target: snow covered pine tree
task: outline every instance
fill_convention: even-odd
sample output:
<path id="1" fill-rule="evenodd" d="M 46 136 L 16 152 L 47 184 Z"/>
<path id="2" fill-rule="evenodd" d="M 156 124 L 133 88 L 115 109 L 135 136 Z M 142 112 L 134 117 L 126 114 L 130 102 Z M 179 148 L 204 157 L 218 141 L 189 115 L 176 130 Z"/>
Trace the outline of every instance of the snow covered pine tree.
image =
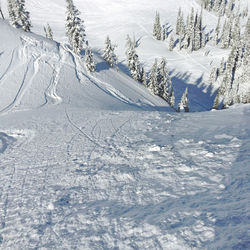
<path id="1" fill-rule="evenodd" d="M 161 40 L 162 30 L 161 24 L 160 21 L 160 15 L 157 11 L 156 13 L 155 20 L 153 27 L 153 37 L 158 40 Z"/>
<path id="2" fill-rule="evenodd" d="M 179 104 L 178 103 L 178 108 L 177 112 L 189 112 L 188 101 L 188 88 L 186 88 L 184 93 Z"/>
<path id="3" fill-rule="evenodd" d="M 26 11 L 25 6 L 25 0 L 8 0 L 8 9 L 11 25 L 17 28 L 21 28 L 26 32 L 30 32 L 31 26 L 30 15 L 28 11 Z"/>
<path id="4" fill-rule="evenodd" d="M 106 44 L 103 55 L 104 60 L 112 67 L 114 67 L 115 66 L 117 62 L 117 58 L 114 52 L 115 48 L 115 46 L 112 46 L 111 41 L 108 35 L 105 42 L 105 44 Z"/>
<path id="5" fill-rule="evenodd" d="M 49 40 L 53 40 L 53 33 L 51 28 L 49 24 L 47 24 L 47 27 L 44 27 L 45 35 L 46 33 L 46 38 L 51 39 Z"/>
<path id="6" fill-rule="evenodd" d="M 127 59 L 128 63 L 128 67 L 131 75 L 134 80 L 141 82 L 143 82 L 143 73 L 140 65 L 139 58 L 137 54 L 135 49 L 135 45 L 136 45 L 134 41 L 132 43 L 132 41 L 128 34 L 127 39 L 127 41 L 126 46 L 128 47 L 126 51 Z"/>
<path id="7" fill-rule="evenodd" d="M 93 58 L 93 54 L 91 48 L 89 47 L 87 47 L 85 51 L 85 64 L 88 71 L 93 72 L 96 70 L 96 65 Z"/>
<path id="8" fill-rule="evenodd" d="M 85 39 L 85 35 L 86 36 L 84 27 L 83 22 L 80 17 L 80 13 L 78 9 L 76 9 L 75 5 L 74 5 L 72 0 L 66 0 L 67 5 L 66 8 L 67 8 L 66 13 L 66 34 L 68 38 L 70 44 L 74 53 L 78 54 L 76 55 L 81 55 L 81 52 L 84 46 Z"/>

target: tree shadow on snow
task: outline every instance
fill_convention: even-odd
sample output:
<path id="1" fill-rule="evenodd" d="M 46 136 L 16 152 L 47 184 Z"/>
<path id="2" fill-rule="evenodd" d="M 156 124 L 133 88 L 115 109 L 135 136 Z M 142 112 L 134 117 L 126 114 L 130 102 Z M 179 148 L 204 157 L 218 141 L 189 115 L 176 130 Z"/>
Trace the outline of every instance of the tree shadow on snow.
<path id="1" fill-rule="evenodd" d="M 175 99 L 176 107 L 180 101 L 183 94 L 186 88 L 188 88 L 188 95 L 189 107 L 191 112 L 199 112 L 211 110 L 211 109 L 213 105 L 216 94 L 217 93 L 212 93 L 212 87 L 205 84 L 203 80 L 203 75 L 196 79 L 194 83 L 192 82 L 191 77 L 192 74 L 188 72 L 182 73 L 172 74 L 174 73 L 173 71 L 169 73 L 174 76 L 172 76 L 172 81 L 174 89 L 175 95 Z"/>
<path id="2" fill-rule="evenodd" d="M 101 62 L 100 62 L 96 64 L 96 72 L 100 72 L 106 70 L 108 70 L 110 67 L 107 62 L 103 62 L 105 61 Z"/>

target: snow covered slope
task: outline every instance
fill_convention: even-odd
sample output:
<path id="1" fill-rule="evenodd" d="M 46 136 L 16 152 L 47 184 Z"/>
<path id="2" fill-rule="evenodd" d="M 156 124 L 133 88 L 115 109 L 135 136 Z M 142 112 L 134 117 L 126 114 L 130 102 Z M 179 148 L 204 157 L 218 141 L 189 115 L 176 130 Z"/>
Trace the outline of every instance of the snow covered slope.
<path id="1" fill-rule="evenodd" d="M 50 41 L 38 35 L 23 33 L 0 21 L 0 211 L 0 249 L 245 249 L 249 248 L 250 158 L 250 105 L 241 105 L 222 111 L 177 114 L 160 99 L 155 97 L 125 74 L 111 69 L 96 55 L 97 73 L 88 74 L 81 60 L 72 54 L 65 45 Z M 89 32 L 90 41 L 97 51 L 106 34 L 113 29 L 111 38 L 121 30 L 124 34 L 134 32 L 150 32 L 154 11 L 163 4 L 169 15 L 175 15 L 170 8 L 177 1 L 152 1 L 142 5 L 140 1 L 87 1 L 75 1 L 83 10 Z M 180 92 L 189 82 L 196 85 L 190 90 L 192 110 L 207 110 L 212 96 L 198 87 L 203 81 L 192 82 L 199 78 L 208 62 L 198 54 L 189 55 L 168 54 L 169 63 L 176 72 L 173 79 Z M 59 41 L 65 42 L 63 24 L 64 2 L 57 0 L 50 2 L 29 0 L 29 4 L 35 31 L 41 31 L 43 19 L 48 18 Z M 148 33 L 141 41 L 140 50 L 148 64 L 154 55 L 163 56 L 166 45 L 153 40 Z M 197 2 L 184 0 L 179 3 L 188 8 Z M 144 16 L 140 23 L 148 23 L 139 31 L 135 23 Z M 194 75 L 184 74 L 187 69 L 194 70 Z M 141 4 L 141 8 L 136 15 L 135 7 Z M 126 9 L 130 11 L 128 15 L 122 15 Z M 124 53 L 120 46 L 120 56 Z"/>
<path id="2" fill-rule="evenodd" d="M 124 65 L 126 64 L 125 47 L 127 33 L 128 34 L 135 37 L 139 44 L 137 50 L 140 60 L 149 72 L 155 58 L 159 58 L 166 57 L 174 85 L 177 105 L 187 85 L 189 90 L 190 111 L 201 111 L 210 110 L 213 105 L 216 87 L 212 88 L 208 83 L 209 74 L 213 66 L 218 66 L 222 57 L 227 57 L 229 50 L 223 50 L 209 46 L 201 50 L 191 54 L 184 51 L 175 50 L 169 53 L 168 46 L 168 41 L 156 41 L 152 36 L 152 30 L 155 12 L 159 10 L 161 17 L 161 23 L 169 26 L 169 33 L 175 26 L 178 9 L 180 6 L 187 17 L 193 6 L 195 10 L 201 10 L 198 1 L 192 0 L 182 0 L 178 1 L 172 0 L 164 1 L 160 0 L 150 1 L 139 1 L 126 0 L 122 1 L 108 0 L 75 0 L 74 3 L 81 12 L 81 17 L 85 22 L 87 37 L 92 48 L 97 52 L 102 53 L 106 36 L 109 35 L 113 43 L 118 45 L 116 50 L 118 57 L 120 69 L 124 70 Z M 68 42 L 65 33 L 65 12 L 66 4 L 64 0 L 45 1 L 34 0 L 30 0 L 26 2 L 27 8 L 31 13 L 31 18 L 33 26 L 32 30 L 38 34 L 44 35 L 43 27 L 48 22 L 51 26 L 54 33 L 54 39 L 64 44 Z M 206 27 L 206 33 L 211 32 L 216 26 L 218 17 L 204 10 L 204 18 L 203 22 Z M 241 0 L 244 7 L 250 0 Z M 4 12 L 6 12 L 6 4 L 4 0 L 3 4 Z M 209 52 L 206 57 L 206 52 Z"/>
<path id="3" fill-rule="evenodd" d="M 14 109 L 31 109 L 43 106 L 48 103 L 59 103 L 61 102 L 84 108 L 99 108 L 104 109 L 110 107 L 117 109 L 138 108 L 152 106 L 160 106 L 165 107 L 170 110 L 164 101 L 157 97 L 153 96 L 143 87 L 124 74 L 115 70 L 108 70 L 108 65 L 102 60 L 97 57 L 97 73 L 91 75 L 86 72 L 83 61 L 71 53 L 66 47 L 39 36 L 15 30 L 1 21 L 2 41 L 11 41 L 1 44 L 0 50 L 2 51 L 0 59 L 1 67 L 0 71 L 1 78 L 0 92 L 4 93 L 0 105 L 1 112 L 5 112 Z"/>

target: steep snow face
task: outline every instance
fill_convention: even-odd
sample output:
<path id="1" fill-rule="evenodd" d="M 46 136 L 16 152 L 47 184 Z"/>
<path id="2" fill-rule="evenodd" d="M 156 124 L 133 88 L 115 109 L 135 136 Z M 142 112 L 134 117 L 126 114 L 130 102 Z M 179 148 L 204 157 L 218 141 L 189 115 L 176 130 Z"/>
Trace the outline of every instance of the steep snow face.
<path id="1" fill-rule="evenodd" d="M 153 96 L 142 86 L 132 80 L 126 75 L 115 70 L 108 70 L 108 65 L 98 57 L 94 58 L 97 62 L 97 72 L 93 74 L 89 74 L 86 70 L 82 59 L 72 54 L 67 47 L 34 34 L 30 34 L 15 30 L 1 21 L 0 26 L 3 31 L 3 41 L 11 41 L 9 42 L 1 43 L 0 48 L 1 53 L 0 62 L 1 66 L 0 73 L 0 92 L 5 94 L 1 97 L 0 112 L 5 112 L 13 110 L 31 109 L 41 107 L 47 104 L 57 104 L 61 102 L 88 109 L 93 108 L 104 109 L 108 108 L 121 109 L 131 109 L 144 108 L 159 106 L 165 107 L 170 110 L 164 101 L 157 97 Z"/>

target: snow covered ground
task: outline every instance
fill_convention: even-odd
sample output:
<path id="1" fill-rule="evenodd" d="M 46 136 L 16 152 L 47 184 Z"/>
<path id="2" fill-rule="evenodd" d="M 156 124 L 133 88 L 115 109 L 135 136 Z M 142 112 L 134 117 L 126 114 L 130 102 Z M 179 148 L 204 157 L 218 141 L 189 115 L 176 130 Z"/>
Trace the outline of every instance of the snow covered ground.
<path id="1" fill-rule="evenodd" d="M 221 112 L 196 113 L 185 115 L 155 111 L 101 110 L 91 111 L 61 105 L 28 112 L 21 112 L 1 116 L 1 195 L 0 211 L 1 215 L 1 249 L 31 249 L 35 248 L 60 249 L 188 249 L 247 249 L 249 245 L 249 148 L 250 144 L 249 119 L 250 105 Z"/>
<path id="2" fill-rule="evenodd" d="M 56 0 L 47 5 L 42 1 L 31 1 L 26 2 L 30 10 L 35 32 L 42 34 L 42 26 L 45 19 L 51 24 L 56 38 L 61 44 L 50 41 L 36 34 L 29 34 L 13 29 L 0 19 L 0 232 L 0 249 L 248 249 L 250 244 L 249 226 L 250 222 L 250 149 L 250 105 L 238 105 L 224 111 L 208 111 L 214 98 L 205 85 L 206 69 L 211 67 L 210 60 L 203 56 L 204 51 L 188 55 L 184 52 L 168 52 L 167 45 L 151 38 L 152 22 L 156 8 L 173 26 L 177 10 L 170 9 L 177 1 L 154 1 L 143 4 L 139 1 L 88 0 L 75 2 L 82 12 L 87 26 L 89 41 L 98 53 L 108 33 L 117 45 L 121 64 L 124 59 L 124 46 L 126 34 L 135 33 L 136 38 L 141 38 L 138 52 L 146 65 L 151 66 L 153 57 L 166 55 L 172 74 L 178 100 L 186 84 L 190 85 L 190 111 L 204 111 L 186 114 L 175 113 L 163 100 L 150 94 L 144 87 L 134 81 L 121 71 L 111 70 L 96 54 L 97 72 L 93 74 L 88 73 L 80 59 L 72 54 L 65 43 L 64 29 L 64 1 Z M 196 1 L 183 1 L 179 3 L 185 9 L 197 6 Z M 216 48 L 211 58 L 218 56 L 218 61 L 226 52 Z M 216 17 L 206 12 L 211 27 L 216 24 Z"/>

